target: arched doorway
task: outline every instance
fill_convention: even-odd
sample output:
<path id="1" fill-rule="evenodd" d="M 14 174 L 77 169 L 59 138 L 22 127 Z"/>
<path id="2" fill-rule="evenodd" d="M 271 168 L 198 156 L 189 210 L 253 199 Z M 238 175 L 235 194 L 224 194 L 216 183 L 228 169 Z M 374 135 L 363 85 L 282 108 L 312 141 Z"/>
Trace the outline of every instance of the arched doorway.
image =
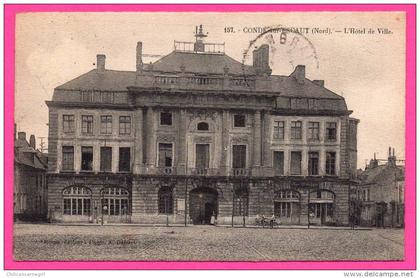
<path id="1" fill-rule="evenodd" d="M 308 213 L 310 224 L 321 225 L 330 225 L 334 224 L 334 211 L 335 195 L 332 191 L 326 190 L 318 190 L 310 192 L 309 197 L 309 207 Z"/>
<path id="2" fill-rule="evenodd" d="M 200 187 L 190 191 L 189 213 L 192 220 L 193 224 L 210 224 L 211 218 L 213 214 L 217 217 L 218 211 L 218 194 L 216 190 L 208 187 Z"/>
<path id="3" fill-rule="evenodd" d="M 276 192 L 275 191 L 274 200 L 274 213 L 276 217 L 280 218 L 281 223 L 290 224 L 300 224 L 300 215 L 301 211 L 300 202 L 301 197 L 299 191 L 289 190 L 281 190 Z"/>

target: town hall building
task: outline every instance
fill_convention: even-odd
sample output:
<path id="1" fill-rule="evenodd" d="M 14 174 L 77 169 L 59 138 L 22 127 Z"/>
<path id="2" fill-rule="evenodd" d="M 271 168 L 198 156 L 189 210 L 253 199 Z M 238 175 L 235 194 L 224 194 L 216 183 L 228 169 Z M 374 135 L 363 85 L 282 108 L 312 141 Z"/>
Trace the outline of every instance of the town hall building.
<path id="1" fill-rule="evenodd" d="M 136 71 L 120 71 L 107 69 L 105 55 L 97 55 L 96 68 L 54 89 L 53 99 L 46 102 L 49 109 L 48 210 L 50 221 L 106 223 L 116 222 L 151 223 L 207 224 L 214 215 L 218 224 L 234 225 L 254 224 L 257 216 L 276 216 L 284 224 L 349 225 L 349 190 L 356 172 L 357 150 L 357 119 L 351 118 L 344 98 L 327 89 L 323 80 L 309 80 L 305 75 L 305 66 L 299 64 L 289 76 L 273 75 L 269 65 L 269 45 L 263 45 L 253 51 L 253 65 L 245 65 L 224 54 L 224 44 L 212 44 L 204 42 L 205 36 L 201 26 L 197 30 L 195 42 L 175 42 L 172 52 L 153 63 L 143 64 L 142 42 L 137 42 Z"/>

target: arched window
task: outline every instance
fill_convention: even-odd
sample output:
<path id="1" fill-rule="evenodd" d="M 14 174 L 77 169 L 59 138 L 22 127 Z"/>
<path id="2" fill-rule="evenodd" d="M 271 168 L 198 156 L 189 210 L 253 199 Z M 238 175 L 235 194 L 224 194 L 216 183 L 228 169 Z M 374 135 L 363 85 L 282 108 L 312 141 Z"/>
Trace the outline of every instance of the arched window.
<path id="1" fill-rule="evenodd" d="M 299 192 L 291 190 L 282 190 L 284 191 L 280 191 L 276 192 L 274 200 L 274 212 L 275 216 L 280 217 L 290 218 L 299 211 L 299 206 L 300 196 Z"/>
<path id="2" fill-rule="evenodd" d="M 86 187 L 80 186 L 73 186 L 63 189 L 63 214 L 66 215 L 87 215 L 87 216 L 91 215 L 91 201 L 92 193 L 90 189 Z"/>
<path id="3" fill-rule="evenodd" d="M 159 213 L 164 214 L 172 214 L 173 212 L 173 193 L 171 188 L 167 186 L 164 186 L 159 189 L 158 194 L 158 209 Z"/>
<path id="4" fill-rule="evenodd" d="M 129 210 L 129 192 L 125 188 L 117 187 L 108 187 L 101 190 L 102 197 L 101 204 L 103 214 L 108 215 L 124 215 L 128 214 Z"/>
<path id="5" fill-rule="evenodd" d="M 208 131 L 209 129 L 209 124 L 206 122 L 201 122 L 197 124 L 197 130 L 204 131 Z"/>

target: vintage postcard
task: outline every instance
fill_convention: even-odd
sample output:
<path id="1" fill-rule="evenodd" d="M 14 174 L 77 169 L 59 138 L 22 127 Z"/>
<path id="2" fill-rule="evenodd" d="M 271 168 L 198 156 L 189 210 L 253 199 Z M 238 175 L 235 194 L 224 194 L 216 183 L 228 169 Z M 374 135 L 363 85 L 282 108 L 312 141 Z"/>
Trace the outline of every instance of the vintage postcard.
<path id="1" fill-rule="evenodd" d="M 15 14 L 14 146 L 13 221 L 13 262 L 67 263 L 80 262 L 159 262 L 163 269 L 165 263 L 244 262 L 273 263 L 267 268 L 282 268 L 276 262 L 300 268 L 322 262 L 349 263 L 370 262 L 373 266 L 407 266 L 407 244 L 413 242 L 413 227 L 414 183 L 407 182 L 409 162 L 406 137 L 408 129 L 406 99 L 408 95 L 407 50 L 409 46 L 407 9 L 355 10 L 314 9 L 306 11 L 281 8 L 263 11 L 239 10 L 227 13 L 222 10 L 196 11 L 152 11 L 143 10 L 98 12 L 94 10 L 22 12 Z"/>

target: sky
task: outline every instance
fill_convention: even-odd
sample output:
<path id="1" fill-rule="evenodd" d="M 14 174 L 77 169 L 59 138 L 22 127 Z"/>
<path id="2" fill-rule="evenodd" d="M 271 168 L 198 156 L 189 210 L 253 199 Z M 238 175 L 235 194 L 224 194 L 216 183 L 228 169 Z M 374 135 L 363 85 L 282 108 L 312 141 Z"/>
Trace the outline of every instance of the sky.
<path id="1" fill-rule="evenodd" d="M 270 65 L 274 74 L 289 75 L 297 64 L 306 64 L 306 78 L 325 80 L 325 87 L 344 97 L 352 117 L 360 119 L 358 130 L 358 168 L 364 167 L 375 152 L 378 158 L 387 158 L 389 145 L 394 148 L 398 159 L 404 159 L 405 107 L 405 17 L 404 13 L 388 12 L 350 13 L 317 12 L 305 13 L 278 13 L 66 13 L 36 13 L 18 14 L 16 22 L 16 67 L 15 120 L 18 131 L 25 131 L 27 135 L 36 134 L 38 147 L 42 136 L 48 138 L 48 111 L 45 101 L 51 100 L 54 88 L 96 67 L 96 54 L 106 54 L 106 69 L 125 70 L 135 70 L 137 40 L 143 42 L 143 61 L 147 63 L 160 58 L 152 55 L 165 55 L 173 51 L 174 41 L 194 41 L 195 26 L 203 24 L 207 42 L 224 43 L 226 54 L 239 61 L 251 64 L 250 56 L 244 60 L 243 54 L 249 47 L 249 43 L 260 34 L 253 31 L 261 27 L 307 28 L 308 33 L 303 36 L 289 33 L 285 44 L 281 44 L 279 34 L 273 34 L 270 50 Z M 386 28 L 393 33 L 378 34 L 378 28 Z M 366 32 L 361 34 L 350 33 L 351 27 Z M 265 36 L 254 46 L 271 41 Z M 297 37 L 297 47 L 292 47 L 293 37 Z M 315 30 L 326 30 L 328 33 L 320 33 Z M 375 31 L 369 35 L 369 29 Z"/>

